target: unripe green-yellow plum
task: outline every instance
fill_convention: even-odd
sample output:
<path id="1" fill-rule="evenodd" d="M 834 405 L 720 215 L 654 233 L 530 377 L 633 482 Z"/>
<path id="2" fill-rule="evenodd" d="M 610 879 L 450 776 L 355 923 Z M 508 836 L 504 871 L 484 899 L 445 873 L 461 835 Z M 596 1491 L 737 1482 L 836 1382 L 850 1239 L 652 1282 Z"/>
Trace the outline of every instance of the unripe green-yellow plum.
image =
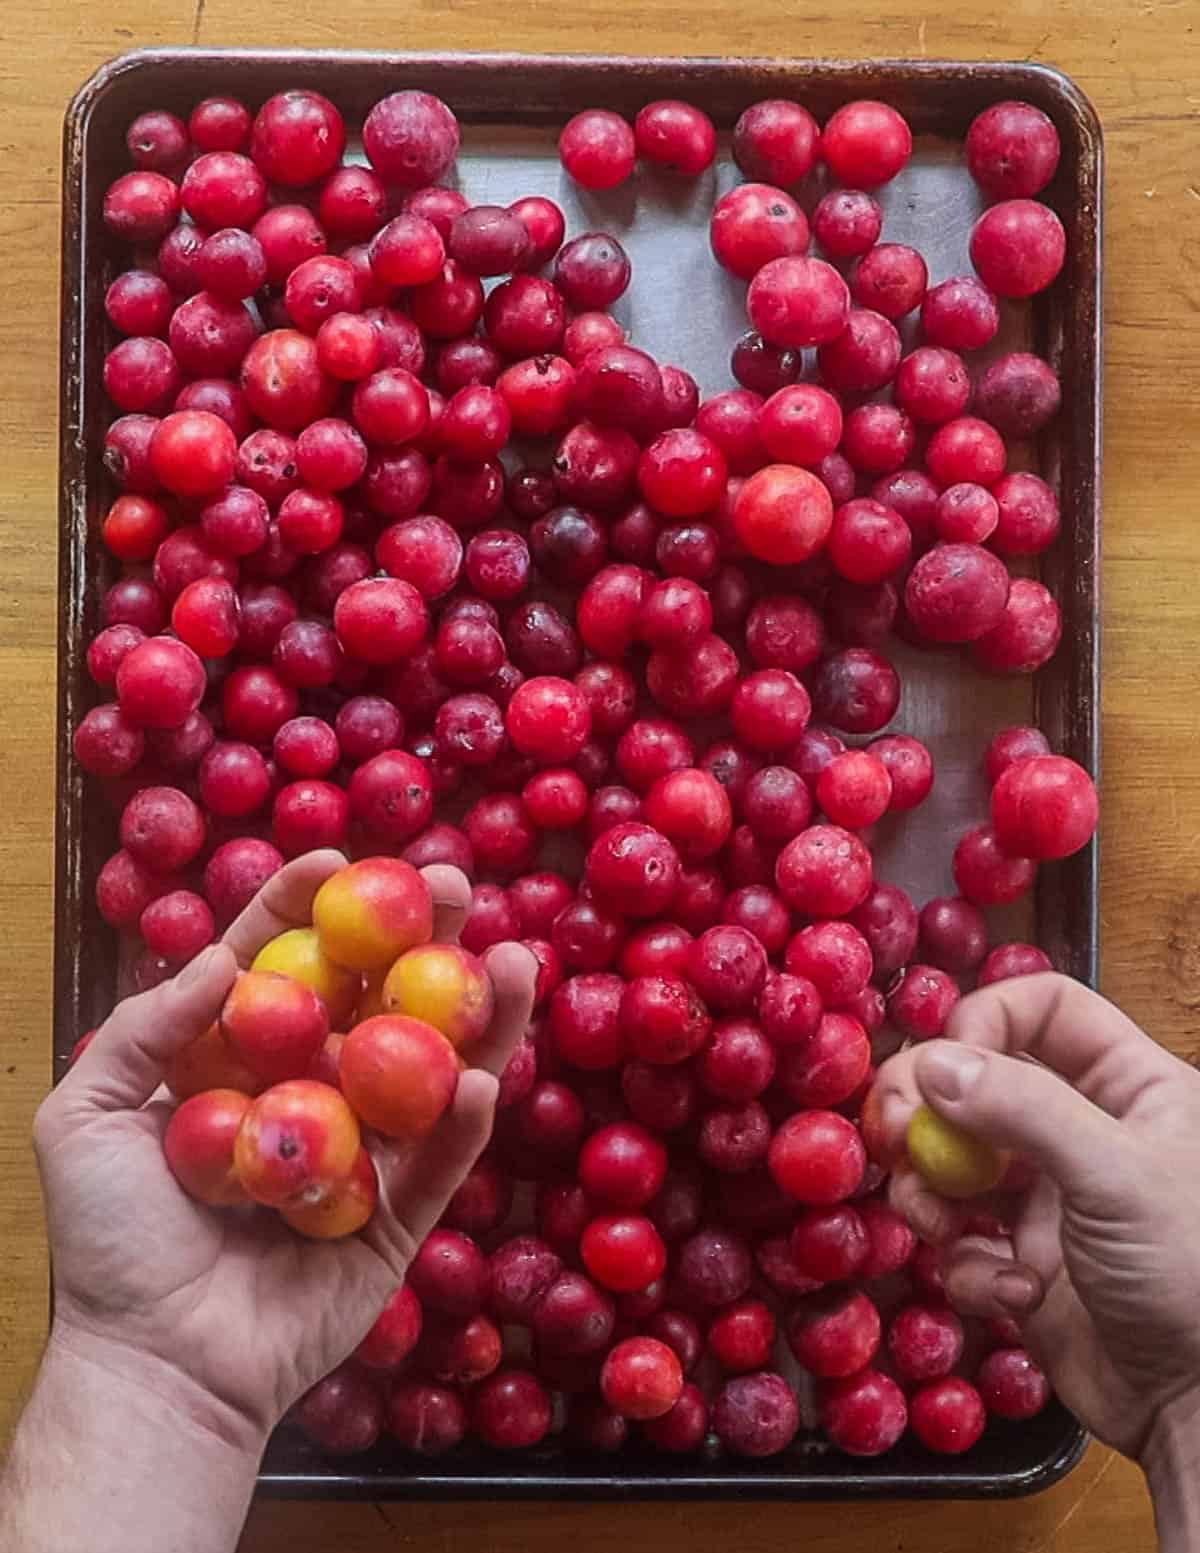
<path id="1" fill-rule="evenodd" d="M 910 1119 L 906 1141 L 907 1153 L 913 1166 L 933 1191 L 949 1199 L 968 1199 L 993 1190 L 1005 1176 L 1011 1155 L 971 1135 L 927 1106 L 921 1104 Z"/>
<path id="2" fill-rule="evenodd" d="M 337 964 L 360 972 L 383 969 L 409 948 L 428 942 L 433 932 L 433 903 L 430 888 L 419 872 L 410 864 L 396 857 L 366 858 L 339 869 L 322 884 L 313 902 L 313 921 L 324 953 Z"/>
<path id="3" fill-rule="evenodd" d="M 461 1064 L 453 1048 L 439 1030 L 419 1019 L 385 1013 L 362 1022 L 349 1032 L 343 1045 L 339 1067 L 343 1094 L 364 1123 L 393 1138 L 409 1138 L 424 1135 L 434 1126 L 454 1098 Z"/>
<path id="4" fill-rule="evenodd" d="M 246 1115 L 253 1103 L 249 1096 L 236 1090 L 219 1088 L 198 1094 L 184 1101 L 172 1115 L 163 1138 L 163 1149 L 169 1167 L 184 1191 L 197 1200 L 211 1206 L 230 1206 L 247 1202 L 247 1196 L 236 1173 L 234 1158 L 235 1143 Z"/>
<path id="5" fill-rule="evenodd" d="M 494 994 L 491 980 L 480 958 L 454 944 L 431 943 L 410 950 L 395 961 L 382 987 L 384 1010 L 421 1019 L 441 1032 L 457 1050 L 466 1047 L 486 1032 L 494 1012 Z"/>
<path id="6" fill-rule="evenodd" d="M 253 1102 L 238 1133 L 234 1151 L 235 1169 L 249 1198 L 269 1206 L 297 1206 L 322 1200 L 336 1183 L 351 1175 L 361 1143 L 358 1121 L 341 1093 L 329 1086 L 307 1078 L 274 1085 Z"/>
<path id="7" fill-rule="evenodd" d="M 332 961 L 323 950 L 314 927 L 299 927 L 285 931 L 260 949 L 251 966 L 252 971 L 273 971 L 303 983 L 317 993 L 325 1003 L 331 1024 L 344 1027 L 354 1010 L 361 988 L 361 976 Z"/>
<path id="8" fill-rule="evenodd" d="M 333 1183 L 325 1194 L 315 1201 L 281 1208 L 279 1213 L 289 1227 L 310 1238 L 327 1240 L 341 1238 L 354 1233 L 364 1227 L 371 1217 L 378 1202 L 378 1183 L 374 1166 L 366 1149 L 360 1148 L 351 1171 L 346 1178 Z"/>
<path id="9" fill-rule="evenodd" d="M 329 1018 L 323 1001 L 312 988 L 299 981 L 275 972 L 251 971 L 238 976 L 226 999 L 219 1018 L 222 1032 L 235 1056 L 268 1084 L 306 1076 L 329 1031 Z"/>

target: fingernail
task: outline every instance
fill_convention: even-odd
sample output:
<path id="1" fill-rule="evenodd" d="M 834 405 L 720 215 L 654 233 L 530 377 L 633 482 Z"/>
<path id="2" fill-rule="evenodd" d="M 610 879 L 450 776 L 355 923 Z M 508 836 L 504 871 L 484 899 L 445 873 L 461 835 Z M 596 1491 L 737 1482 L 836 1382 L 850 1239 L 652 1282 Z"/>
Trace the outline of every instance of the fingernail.
<path id="1" fill-rule="evenodd" d="M 1027 1314 L 1037 1300 L 1037 1289 L 1032 1278 L 1027 1274 L 1014 1269 L 1000 1272 L 995 1277 L 993 1286 L 996 1297 L 1000 1304 L 1015 1314 Z"/>
<path id="2" fill-rule="evenodd" d="M 536 978 L 540 967 L 540 963 L 534 953 L 523 944 L 512 940 L 505 947 L 506 956 L 513 957 L 516 950 L 526 962 L 522 968 L 525 977 Z M 488 950 L 484 960 L 488 962 L 501 946 L 496 944 Z"/>
<path id="3" fill-rule="evenodd" d="M 495 1106 L 499 1093 L 499 1082 L 495 1075 L 483 1069 L 467 1070 L 474 1074 L 473 1082 L 480 1091 L 477 1098 L 482 1105 L 489 1109 Z"/>
<path id="4" fill-rule="evenodd" d="M 214 958 L 221 945 L 209 945 L 192 959 L 179 974 L 177 983 L 180 987 L 187 988 L 202 980 L 210 968 Z"/>
<path id="5" fill-rule="evenodd" d="M 983 1074 L 984 1060 L 978 1052 L 949 1042 L 941 1042 L 921 1053 L 916 1061 L 922 1086 L 930 1095 L 948 1101 L 954 1101 L 963 1097 Z"/>

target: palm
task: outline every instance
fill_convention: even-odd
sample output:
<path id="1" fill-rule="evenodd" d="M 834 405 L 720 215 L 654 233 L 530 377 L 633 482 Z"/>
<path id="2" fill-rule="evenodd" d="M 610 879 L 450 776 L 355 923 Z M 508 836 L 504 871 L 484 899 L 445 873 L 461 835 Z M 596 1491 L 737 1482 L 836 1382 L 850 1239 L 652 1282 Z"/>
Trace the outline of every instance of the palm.
<path id="1" fill-rule="evenodd" d="M 361 1239 L 326 1243 L 302 1241 L 270 1214 L 213 1213 L 187 1198 L 164 1166 L 160 1144 L 167 1108 L 153 1107 L 106 1118 L 67 1140 L 46 1163 L 67 1186 L 53 1197 L 51 1232 L 61 1250 L 54 1264 L 60 1310 L 93 1327 L 119 1320 L 142 1350 L 174 1363 L 182 1350 L 196 1354 L 193 1377 L 243 1413 L 277 1416 L 364 1335 L 397 1279 L 385 1261 Z M 132 1212 L 116 1218 L 115 1203 L 131 1204 Z"/>
<path id="2" fill-rule="evenodd" d="M 464 1074 L 453 1107 L 426 1141 L 405 1151 L 390 1145 L 374 1149 L 381 1180 L 381 1205 L 366 1234 L 328 1242 L 305 1240 L 286 1228 L 275 1214 L 256 1209 L 215 1211 L 199 1205 L 183 1192 L 166 1166 L 161 1142 L 171 1108 L 159 1100 L 106 1109 L 72 1085 L 120 1086 L 100 1051 L 89 1048 L 73 1077 L 47 1103 L 51 1122 L 39 1118 L 38 1138 L 54 1262 L 57 1319 L 121 1339 L 177 1368 L 264 1429 L 360 1341 L 401 1279 L 408 1260 L 487 1138 L 496 1084 L 474 1069 Z M 342 859 L 317 853 L 282 872 L 227 936 L 242 963 L 272 934 L 305 914 L 317 886 Z M 494 1070 L 502 1067 L 528 1019 L 533 974 L 524 951 L 499 950 L 488 961 L 497 990 L 497 1019 L 478 1061 Z M 443 936 L 455 932 L 468 896 L 465 878 L 446 870 L 431 870 Z M 235 970 L 228 956 L 211 989 L 197 982 L 184 995 L 197 1003 L 191 1035 L 207 1026 Z M 163 1040 L 162 1028 L 143 1011 L 132 1023 L 144 1045 Z M 160 1060 L 137 1075 L 148 1086 L 162 1076 Z M 123 1007 L 172 996 L 169 985 Z"/>
<path id="3" fill-rule="evenodd" d="M 1097 1225 L 1064 1208 L 1057 1187 L 1046 1178 L 1039 1184 L 1014 1230 L 1013 1251 L 1017 1259 L 1040 1269 L 1047 1290 L 1041 1307 L 1023 1323 L 1025 1339 L 1062 1401 L 1104 1441 L 1127 1451 L 1146 1432 L 1146 1398 L 1155 1392 L 1127 1361 L 1129 1331 L 1138 1319 L 1125 1300 L 1110 1296 L 1114 1285 L 1114 1257 L 1125 1254 Z M 1077 1289 L 1088 1291 L 1086 1305 Z"/>

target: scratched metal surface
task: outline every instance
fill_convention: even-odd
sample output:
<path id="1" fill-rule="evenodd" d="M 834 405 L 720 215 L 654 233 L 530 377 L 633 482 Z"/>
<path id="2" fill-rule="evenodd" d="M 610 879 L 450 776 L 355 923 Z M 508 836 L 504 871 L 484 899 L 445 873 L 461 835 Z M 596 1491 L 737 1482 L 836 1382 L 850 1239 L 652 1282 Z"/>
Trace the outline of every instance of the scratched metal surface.
<path id="1" fill-rule="evenodd" d="M 458 184 L 471 202 L 507 204 L 526 193 L 542 193 L 558 201 L 567 215 L 567 236 L 598 228 L 615 233 L 630 256 L 634 278 L 612 310 L 630 332 L 631 340 L 663 362 L 675 362 L 693 373 L 706 395 L 737 386 L 728 366 L 732 344 L 747 327 L 744 283 L 716 265 L 708 243 L 708 218 L 716 198 L 742 181 L 723 137 L 715 167 L 694 181 L 641 171 L 628 185 L 600 195 L 579 189 L 561 168 L 550 132 L 502 125 L 471 125 L 465 130 Z M 879 876 L 908 888 L 919 905 L 933 896 L 954 892 L 951 859 L 954 843 L 965 830 L 986 818 L 988 790 L 980 765 L 982 748 L 995 729 L 1034 718 L 1032 682 L 1028 679 L 1000 679 L 975 673 L 962 653 L 915 651 L 895 639 L 885 648 L 903 675 L 902 701 L 891 731 L 907 731 L 929 742 L 939 773 L 930 800 L 899 822 L 884 822 L 874 836 Z M 931 285 L 953 275 L 973 272 L 966 252 L 971 228 L 984 203 L 963 167 L 957 143 L 921 136 L 909 166 L 877 195 L 885 213 L 881 241 L 908 243 L 923 252 L 929 267 Z M 968 358 L 974 376 L 997 354 L 1030 347 L 1032 332 L 1029 304 L 1004 302 L 1000 334 L 992 345 Z M 1028 936 L 1035 931 L 1031 900 L 989 914 L 996 939 Z M 799 194 L 810 212 L 824 186 L 816 177 Z M 918 341 L 915 313 L 900 325 L 906 350 Z M 1035 468 L 1032 450 L 1021 449 L 1013 462 Z M 806 353 L 805 377 L 815 377 L 815 350 Z"/>

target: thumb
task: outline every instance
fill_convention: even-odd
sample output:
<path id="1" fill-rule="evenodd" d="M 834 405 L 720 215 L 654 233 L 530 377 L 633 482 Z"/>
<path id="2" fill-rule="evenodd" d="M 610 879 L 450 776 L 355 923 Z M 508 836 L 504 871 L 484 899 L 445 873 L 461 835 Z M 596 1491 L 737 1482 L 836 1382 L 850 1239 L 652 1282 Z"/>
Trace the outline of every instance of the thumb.
<path id="1" fill-rule="evenodd" d="M 1114 1178 L 1121 1175 L 1126 1138 L 1120 1125 L 1051 1071 L 1027 1060 L 942 1039 L 926 1043 L 915 1054 L 913 1071 L 917 1087 L 930 1106 L 941 1115 L 994 1146 L 1009 1149 L 1030 1159 L 1073 1195 L 1100 1193 L 1110 1197 Z"/>
<path id="2" fill-rule="evenodd" d="M 73 1111 L 89 1110 L 112 1111 L 141 1108 L 161 1083 L 166 1065 L 175 1052 L 200 1035 L 216 1019 L 238 969 L 235 955 L 227 945 L 213 945 L 203 951 L 175 977 L 151 990 L 128 999 L 118 1005 L 56 1091 Z"/>

